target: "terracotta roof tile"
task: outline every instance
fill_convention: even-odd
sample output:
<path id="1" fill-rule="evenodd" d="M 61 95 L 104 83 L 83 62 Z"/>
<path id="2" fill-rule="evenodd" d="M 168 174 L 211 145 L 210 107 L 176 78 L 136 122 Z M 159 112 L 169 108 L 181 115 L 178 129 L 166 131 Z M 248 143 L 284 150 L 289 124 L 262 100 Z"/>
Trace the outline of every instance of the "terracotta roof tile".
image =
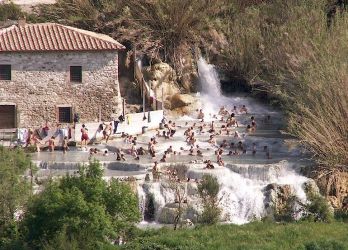
<path id="1" fill-rule="evenodd" d="M 13 52 L 54 51 L 85 51 L 108 50 L 115 50 L 124 49 L 125 47 L 110 37 L 105 35 L 79 29 L 54 23 L 41 23 L 39 24 L 26 24 L 22 26 L 14 25 L 0 30 L 0 52 Z"/>

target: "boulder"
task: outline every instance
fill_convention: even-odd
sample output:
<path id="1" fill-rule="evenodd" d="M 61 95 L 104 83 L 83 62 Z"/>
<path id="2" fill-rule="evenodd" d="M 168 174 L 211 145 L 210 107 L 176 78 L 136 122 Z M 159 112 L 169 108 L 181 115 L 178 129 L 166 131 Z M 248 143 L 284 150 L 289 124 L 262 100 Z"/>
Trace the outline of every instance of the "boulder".
<path id="1" fill-rule="evenodd" d="M 196 99 L 192 96 L 188 94 L 176 94 L 171 97 L 171 107 L 172 109 L 186 107 L 184 106 L 188 106 L 196 102 Z"/>
<path id="2" fill-rule="evenodd" d="M 157 220 L 159 223 L 168 224 L 173 224 L 178 211 L 178 204 L 176 203 L 168 203 L 162 208 L 160 212 Z M 187 220 L 187 219 L 193 222 L 197 222 L 199 213 L 196 209 L 192 207 L 187 205 L 187 203 L 183 203 L 182 205 L 183 209 L 183 212 L 181 220 Z"/>
<path id="3" fill-rule="evenodd" d="M 267 214 L 271 215 L 275 212 L 279 212 L 285 208 L 287 204 L 287 203 L 294 194 L 294 193 L 290 185 L 281 185 L 273 183 L 268 185 L 264 188 L 265 200 L 265 205 L 267 213 Z"/>

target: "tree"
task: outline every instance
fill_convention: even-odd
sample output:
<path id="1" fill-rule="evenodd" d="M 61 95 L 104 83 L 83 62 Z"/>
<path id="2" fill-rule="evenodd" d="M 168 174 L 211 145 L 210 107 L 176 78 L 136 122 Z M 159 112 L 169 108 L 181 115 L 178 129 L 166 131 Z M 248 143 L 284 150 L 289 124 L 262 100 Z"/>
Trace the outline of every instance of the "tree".
<path id="1" fill-rule="evenodd" d="M 218 194 L 220 190 L 220 186 L 217 180 L 217 178 L 211 175 L 204 175 L 202 179 L 202 180 L 198 186 L 198 192 L 203 202 L 203 212 L 201 216 L 201 221 L 202 223 L 211 224 L 218 222 L 221 213 L 221 209 L 218 206 L 219 203 Z"/>
<path id="2" fill-rule="evenodd" d="M 30 159 L 22 150 L 16 149 L 7 149 L 0 146 L 0 218 L 0 248 L 1 248 L 12 239 L 16 239 L 18 232 L 18 220 L 15 219 L 15 213 L 21 211 L 25 205 L 31 193 L 31 189 L 30 182 L 26 180 L 23 176 L 25 176 L 25 171 L 30 168 L 31 164 Z"/>
<path id="3" fill-rule="evenodd" d="M 57 182 L 51 181 L 42 193 L 35 196 L 30 203 L 25 214 L 23 226 L 27 242 L 34 248 L 41 248 L 46 244 L 55 246 L 60 244 L 63 239 L 75 244 L 80 249 L 87 249 L 100 248 L 101 245 L 109 244 L 114 241 L 117 235 L 125 236 L 129 228 L 140 218 L 136 196 L 128 184 L 113 180 L 108 184 L 102 179 L 103 173 L 99 163 L 95 161 L 86 166 L 81 167 L 78 175 L 72 176 L 68 175 Z"/>

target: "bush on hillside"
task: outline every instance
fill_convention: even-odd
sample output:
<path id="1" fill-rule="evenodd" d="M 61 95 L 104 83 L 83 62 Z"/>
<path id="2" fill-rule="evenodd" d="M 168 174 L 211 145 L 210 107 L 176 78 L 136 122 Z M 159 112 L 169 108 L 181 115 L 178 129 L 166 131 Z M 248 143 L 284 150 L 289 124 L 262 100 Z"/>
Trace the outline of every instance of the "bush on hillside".
<path id="1" fill-rule="evenodd" d="M 304 205 L 305 213 L 304 219 L 311 221 L 318 222 L 332 222 L 334 219 L 334 215 L 333 210 L 330 206 L 328 202 L 325 198 L 318 194 L 307 194 L 307 197 L 309 201 L 309 203 Z"/>
<path id="2" fill-rule="evenodd" d="M 218 182 L 217 178 L 211 175 L 203 175 L 202 181 L 199 183 L 198 188 L 198 192 L 202 200 L 203 206 L 203 211 L 200 217 L 200 221 L 205 224 L 214 224 L 218 222 L 220 218 L 221 213 L 221 209 L 217 206 L 219 205 L 218 194 L 220 190 L 220 186 Z"/>

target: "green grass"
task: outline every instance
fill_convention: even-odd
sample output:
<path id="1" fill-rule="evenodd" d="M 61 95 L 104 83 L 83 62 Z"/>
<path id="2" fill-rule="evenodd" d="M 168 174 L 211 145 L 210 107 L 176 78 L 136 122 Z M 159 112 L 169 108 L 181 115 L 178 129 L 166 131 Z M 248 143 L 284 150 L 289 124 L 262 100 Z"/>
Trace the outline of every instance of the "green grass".
<path id="1" fill-rule="evenodd" d="M 210 249 L 216 250 L 221 249 L 255 249 L 259 250 L 264 249 L 309 249 L 348 249 L 348 224 L 336 222 L 334 223 L 315 223 L 305 222 L 286 224 L 267 223 L 256 222 L 240 226 L 232 225 L 203 226 L 195 229 L 184 229 L 175 231 L 171 229 L 151 230 L 142 231 L 138 237 L 121 249 Z"/>

